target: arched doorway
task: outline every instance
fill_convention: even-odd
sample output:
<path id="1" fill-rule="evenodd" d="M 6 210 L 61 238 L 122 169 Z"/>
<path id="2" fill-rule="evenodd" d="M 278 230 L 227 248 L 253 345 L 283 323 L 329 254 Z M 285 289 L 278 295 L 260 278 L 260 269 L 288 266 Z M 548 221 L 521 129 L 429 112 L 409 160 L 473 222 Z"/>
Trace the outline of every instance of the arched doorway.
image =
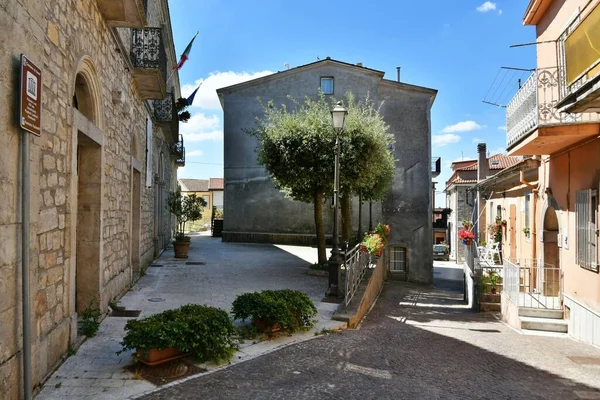
<path id="1" fill-rule="evenodd" d="M 103 135 L 99 127 L 101 113 L 97 110 L 100 103 L 98 85 L 95 76 L 95 70 L 89 60 L 83 59 L 73 80 L 72 93 L 73 127 L 72 184 L 76 191 L 76 201 L 71 212 L 76 216 L 73 227 L 75 232 L 72 243 L 74 250 L 71 292 L 73 298 L 71 311 L 79 314 L 91 307 L 101 307 L 101 280 L 102 224 L 101 209 L 102 189 L 102 151 Z"/>
<path id="2" fill-rule="evenodd" d="M 556 210 L 550 205 L 546 210 L 543 221 L 543 268 L 538 275 L 538 289 L 546 296 L 558 296 L 560 287 L 560 274 L 559 253 L 558 240 L 559 224 Z"/>

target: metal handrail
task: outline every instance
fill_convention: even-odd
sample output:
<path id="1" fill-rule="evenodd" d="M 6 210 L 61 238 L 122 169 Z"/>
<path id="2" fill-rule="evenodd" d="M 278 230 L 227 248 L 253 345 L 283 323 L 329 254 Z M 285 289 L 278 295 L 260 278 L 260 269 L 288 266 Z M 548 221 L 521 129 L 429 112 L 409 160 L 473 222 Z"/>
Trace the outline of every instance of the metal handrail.
<path id="1" fill-rule="evenodd" d="M 361 251 L 361 245 L 357 243 L 349 252 L 345 252 L 344 257 L 344 262 L 343 266 L 345 274 L 345 306 L 349 305 L 357 291 L 365 275 L 371 264 L 371 258 L 369 254 Z"/>

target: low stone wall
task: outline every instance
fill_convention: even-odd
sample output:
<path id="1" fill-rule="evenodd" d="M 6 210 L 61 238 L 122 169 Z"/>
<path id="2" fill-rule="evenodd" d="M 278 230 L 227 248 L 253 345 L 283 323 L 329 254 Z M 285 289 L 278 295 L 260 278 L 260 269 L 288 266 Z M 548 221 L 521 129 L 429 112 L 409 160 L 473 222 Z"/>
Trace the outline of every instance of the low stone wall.
<path id="1" fill-rule="evenodd" d="M 385 252 L 384 256 L 379 258 L 375 268 L 370 275 L 367 282 L 363 280 L 361 287 L 348 307 L 347 308 L 343 302 L 332 319 L 343 321 L 348 324 L 348 328 L 353 329 L 356 327 L 373 306 L 382 289 L 383 284 L 387 277 L 389 264 L 388 259 L 388 252 Z"/>
<path id="2" fill-rule="evenodd" d="M 222 238 L 223 242 L 234 242 L 257 243 L 282 244 L 289 245 L 312 246 L 318 245 L 316 235 L 308 234 L 301 234 L 269 233 L 243 232 L 222 231 Z M 326 238 L 327 243 L 331 242 L 328 235 Z"/>

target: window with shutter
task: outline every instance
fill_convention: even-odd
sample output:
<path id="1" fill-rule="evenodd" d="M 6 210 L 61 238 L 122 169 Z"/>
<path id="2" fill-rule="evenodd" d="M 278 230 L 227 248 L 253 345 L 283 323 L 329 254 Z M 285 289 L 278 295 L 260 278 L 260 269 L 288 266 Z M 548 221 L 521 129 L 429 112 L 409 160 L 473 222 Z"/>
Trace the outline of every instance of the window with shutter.
<path id="1" fill-rule="evenodd" d="M 577 233 L 576 256 L 576 262 L 583 268 L 598 272 L 598 262 L 597 243 L 598 239 L 597 220 L 598 195 L 596 190 L 588 189 L 577 191 L 576 196 L 576 229 Z"/>

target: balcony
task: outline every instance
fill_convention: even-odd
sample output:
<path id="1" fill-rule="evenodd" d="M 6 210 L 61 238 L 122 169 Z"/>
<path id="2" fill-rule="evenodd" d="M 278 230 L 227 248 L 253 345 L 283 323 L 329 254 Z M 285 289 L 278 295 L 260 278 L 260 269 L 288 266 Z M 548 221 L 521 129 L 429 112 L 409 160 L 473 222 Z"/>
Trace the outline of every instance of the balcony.
<path id="1" fill-rule="evenodd" d="M 110 26 L 136 28 L 143 28 L 147 23 L 146 16 L 147 0 L 97 0 L 99 10 Z"/>
<path id="2" fill-rule="evenodd" d="M 175 158 L 176 156 L 175 164 L 182 167 L 185 166 L 185 149 L 182 135 L 179 135 L 179 139 L 176 143 L 172 145 L 172 154 Z"/>
<path id="3" fill-rule="evenodd" d="M 436 158 L 432 158 L 432 178 L 434 178 L 440 175 L 441 171 L 441 158 L 439 157 L 434 157 Z"/>
<path id="4" fill-rule="evenodd" d="M 142 29 L 132 29 L 131 42 L 131 59 L 133 67 L 132 75 L 142 99 L 156 99 L 163 100 L 166 96 L 167 65 L 165 48 L 163 44 L 161 28 L 144 28 Z"/>
<path id="5" fill-rule="evenodd" d="M 167 93 L 167 96 L 162 100 L 153 100 L 154 118 L 156 124 L 160 126 L 166 134 L 170 134 L 174 141 L 177 141 L 179 137 L 179 125 L 178 116 L 175 103 L 175 99 L 173 93 Z"/>
<path id="6" fill-rule="evenodd" d="M 507 129 L 507 151 L 509 155 L 547 155 L 552 154 L 584 139 L 598 134 L 600 117 L 596 114 L 586 113 L 573 114 L 558 111 L 556 106 L 561 97 L 564 79 L 564 69 L 556 67 L 536 69 L 526 81 L 506 107 Z"/>
<path id="7" fill-rule="evenodd" d="M 599 51 L 600 47 L 600 6 L 596 5 L 594 9 L 584 17 L 581 23 L 576 26 L 564 42 L 564 52 L 566 63 L 566 97 L 559 102 L 558 107 L 562 110 L 570 112 L 600 112 L 600 55 Z"/>

